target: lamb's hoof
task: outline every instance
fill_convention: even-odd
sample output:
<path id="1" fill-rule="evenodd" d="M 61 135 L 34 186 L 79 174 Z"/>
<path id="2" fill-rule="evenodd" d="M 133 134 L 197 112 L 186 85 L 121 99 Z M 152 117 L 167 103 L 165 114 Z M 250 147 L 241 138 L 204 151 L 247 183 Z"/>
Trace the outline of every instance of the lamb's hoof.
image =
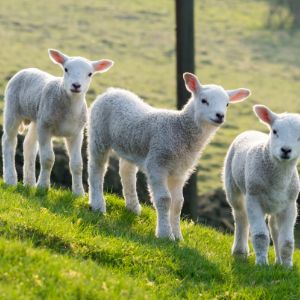
<path id="1" fill-rule="evenodd" d="M 36 187 L 36 181 L 34 180 L 30 180 L 24 179 L 23 181 L 23 185 L 26 187 Z"/>
<path id="2" fill-rule="evenodd" d="M 140 215 L 141 213 L 142 208 L 140 204 L 138 204 L 134 206 L 126 205 L 126 209 L 132 212 L 137 215 Z"/>
<path id="3" fill-rule="evenodd" d="M 90 203 L 89 207 L 90 205 L 91 210 L 95 212 L 99 212 L 103 214 L 107 213 L 106 212 L 106 206 L 96 205 L 91 205 Z"/>
<path id="4" fill-rule="evenodd" d="M 173 230 L 173 234 L 176 240 L 183 241 L 183 239 L 184 241 L 183 236 L 181 232 L 174 232 Z"/>
<path id="5" fill-rule="evenodd" d="M 276 266 L 277 265 L 281 265 L 282 263 L 281 259 L 276 258 L 275 261 Z"/>
<path id="6" fill-rule="evenodd" d="M 264 266 L 262 265 L 268 265 L 268 261 L 267 257 L 262 256 L 260 257 L 256 257 L 256 265 Z"/>
<path id="7" fill-rule="evenodd" d="M 293 265 L 292 261 L 288 261 L 284 262 L 283 260 L 282 265 L 285 267 L 290 269 L 294 266 Z"/>
<path id="8" fill-rule="evenodd" d="M 37 188 L 41 190 L 48 190 L 50 188 L 50 184 L 48 183 L 44 183 L 38 182 L 37 184 Z"/>
<path id="9" fill-rule="evenodd" d="M 10 178 L 4 179 L 4 183 L 11 186 L 16 186 L 17 184 L 17 178 L 12 177 Z"/>
<path id="10" fill-rule="evenodd" d="M 85 193 L 84 189 L 77 189 L 79 190 L 74 190 L 72 191 L 74 195 L 78 197 L 86 195 L 85 194 Z"/>
<path id="11" fill-rule="evenodd" d="M 156 236 L 159 238 L 164 239 L 168 239 L 174 241 L 175 241 L 175 237 L 171 231 L 165 231 L 161 232 L 157 232 Z"/>
<path id="12" fill-rule="evenodd" d="M 236 257 L 234 258 L 242 259 L 246 260 L 247 259 L 249 255 L 249 251 L 248 250 L 234 249 L 232 251 L 232 256 Z"/>

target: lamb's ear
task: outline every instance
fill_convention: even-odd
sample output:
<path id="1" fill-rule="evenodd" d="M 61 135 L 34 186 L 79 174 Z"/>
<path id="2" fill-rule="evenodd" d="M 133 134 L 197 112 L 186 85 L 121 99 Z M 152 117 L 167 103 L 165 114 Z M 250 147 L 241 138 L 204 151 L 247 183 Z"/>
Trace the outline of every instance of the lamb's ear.
<path id="1" fill-rule="evenodd" d="M 68 59 L 69 57 L 61 52 L 55 49 L 48 49 L 48 53 L 50 58 L 54 63 L 64 65 L 64 64 Z"/>
<path id="2" fill-rule="evenodd" d="M 273 112 L 267 107 L 263 105 L 255 105 L 253 108 L 253 110 L 257 116 L 262 122 L 267 124 L 271 126 L 276 118 L 277 118 L 277 115 Z"/>
<path id="3" fill-rule="evenodd" d="M 111 60 L 107 59 L 103 59 L 98 61 L 93 61 L 92 63 L 94 70 L 94 72 L 98 72 L 103 73 L 107 71 L 113 66 L 114 62 Z"/>
<path id="4" fill-rule="evenodd" d="M 183 74 L 183 78 L 185 82 L 185 85 L 188 91 L 189 91 L 193 94 L 196 94 L 200 92 L 201 88 L 201 84 L 198 79 L 197 76 L 191 73 L 186 72 Z"/>
<path id="5" fill-rule="evenodd" d="M 251 91 L 248 89 L 242 88 L 238 88 L 240 89 L 228 90 L 227 89 L 228 96 L 229 94 L 230 102 L 233 103 L 240 102 L 245 100 L 246 99 L 251 95 Z"/>

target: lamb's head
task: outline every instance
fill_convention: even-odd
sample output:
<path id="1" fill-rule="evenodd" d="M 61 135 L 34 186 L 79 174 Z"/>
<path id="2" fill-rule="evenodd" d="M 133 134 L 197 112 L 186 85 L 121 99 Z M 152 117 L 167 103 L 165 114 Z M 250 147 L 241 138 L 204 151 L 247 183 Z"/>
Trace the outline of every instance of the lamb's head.
<path id="1" fill-rule="evenodd" d="M 204 121 L 209 123 L 215 126 L 219 126 L 225 121 L 225 117 L 229 103 L 235 103 L 243 101 L 250 95 L 250 90 L 242 88 L 237 89 L 233 90 L 226 90 L 222 87 L 217 85 L 209 84 L 211 85 L 202 85 L 199 81 L 196 75 L 189 73 L 184 73 L 183 76 L 187 90 L 191 93 L 193 97 L 195 116 L 195 121 L 198 122 Z"/>
<path id="2" fill-rule="evenodd" d="M 71 96 L 77 94 L 85 94 L 87 91 L 91 82 L 91 78 L 94 74 L 99 72 L 102 73 L 107 71 L 113 65 L 113 61 L 107 59 L 103 59 L 98 61 L 90 61 L 84 58 L 80 57 L 70 57 L 57 50 L 53 49 L 49 49 L 48 51 L 51 59 L 54 63 L 58 64 L 63 68 L 64 72 L 63 81 L 64 87 L 68 95 Z"/>
<path id="3" fill-rule="evenodd" d="M 255 113 L 260 120 L 261 121 L 268 126 L 270 130 L 269 141 L 271 155 L 280 161 L 289 161 L 298 159 L 300 155 L 300 115 L 296 114 L 291 114 L 287 113 L 281 114 L 277 114 L 273 112 L 265 106 L 261 105 L 255 105 L 253 109 Z"/>

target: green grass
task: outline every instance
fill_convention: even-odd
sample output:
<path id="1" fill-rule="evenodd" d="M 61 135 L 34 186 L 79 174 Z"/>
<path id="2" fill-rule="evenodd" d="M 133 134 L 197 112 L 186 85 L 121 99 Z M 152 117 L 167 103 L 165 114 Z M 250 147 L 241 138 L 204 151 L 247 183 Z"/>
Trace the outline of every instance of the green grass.
<path id="1" fill-rule="evenodd" d="M 75 198 L 67 191 L 52 189 L 47 193 L 25 188 L 20 185 L 16 187 L 7 187 L 0 182 L 0 299 L 172 299 L 299 299 L 300 295 L 299 279 L 300 251 L 296 251 L 294 258 L 295 266 L 292 270 L 273 265 L 274 255 L 273 247 L 270 252 L 271 265 L 267 267 L 255 267 L 253 249 L 248 261 L 234 260 L 230 254 L 232 236 L 220 233 L 215 230 L 183 221 L 182 226 L 185 240 L 181 242 L 172 242 L 165 240 L 159 240 L 154 237 L 155 213 L 151 207 L 143 207 L 142 215 L 138 217 L 125 210 L 124 201 L 112 195 L 107 195 L 108 210 L 106 216 L 89 210 L 86 197 Z"/>
<path id="2" fill-rule="evenodd" d="M 50 61 L 47 55 L 47 48 L 53 47 L 60 49 L 70 55 L 79 55 L 94 59 L 106 57 L 112 59 L 116 62 L 113 68 L 106 73 L 95 77 L 87 97 L 89 103 L 109 86 L 118 86 L 132 90 L 144 98 L 147 102 L 158 107 L 175 107 L 175 28 L 174 1 L 162 0 L 142 1 L 144 0 L 76 1 L 71 0 L 39 2 L 35 0 L 2 0 L 0 18 L 1 53 L 0 68 L 0 109 L 3 105 L 4 88 L 10 76 L 22 68 L 35 66 L 57 75 L 61 74 L 60 69 Z M 221 186 L 220 172 L 226 150 L 235 136 L 242 131 L 248 129 L 256 129 L 265 130 L 252 113 L 252 105 L 257 102 L 269 105 L 276 111 L 300 111 L 298 97 L 300 85 L 300 58 L 299 54 L 300 42 L 300 32 L 277 31 L 266 28 L 266 19 L 268 11 L 267 1 L 257 0 L 250 0 L 246 2 L 242 0 L 195 0 L 195 39 L 197 75 L 203 83 L 219 83 L 230 89 L 244 86 L 252 89 L 253 94 L 250 100 L 244 103 L 230 107 L 226 126 L 219 130 L 213 141 L 205 151 L 200 163 L 199 172 L 199 191 L 203 193 Z"/>

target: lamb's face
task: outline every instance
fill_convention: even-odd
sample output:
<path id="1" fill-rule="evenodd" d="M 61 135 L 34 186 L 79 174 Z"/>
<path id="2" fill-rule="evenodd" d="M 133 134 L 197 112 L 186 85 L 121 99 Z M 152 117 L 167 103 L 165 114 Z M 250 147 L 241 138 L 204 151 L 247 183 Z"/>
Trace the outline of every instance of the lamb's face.
<path id="1" fill-rule="evenodd" d="M 281 161 L 286 161 L 298 159 L 300 155 L 300 115 L 292 114 L 285 114 L 283 115 L 278 115 L 274 120 L 271 125 L 270 132 L 270 149 L 274 157 Z"/>
<path id="2" fill-rule="evenodd" d="M 63 84 L 67 94 L 71 96 L 76 95 L 85 94 L 87 91 L 91 82 L 91 78 L 94 74 L 98 72 L 102 73 L 107 71 L 114 63 L 110 60 L 104 59 L 97 61 L 90 61 L 84 58 L 80 57 L 69 57 L 61 52 L 54 49 L 49 49 L 49 55 L 52 61 L 60 65 L 64 70 Z"/>
<path id="3" fill-rule="evenodd" d="M 195 95 L 195 112 L 196 116 L 195 116 L 197 120 L 203 120 L 215 126 L 220 126 L 225 120 L 225 118 L 230 99 L 228 94 L 222 87 L 214 85 L 204 85 L 199 93 Z"/>
<path id="4" fill-rule="evenodd" d="M 92 76 L 94 71 L 92 65 L 89 61 L 82 58 L 69 58 L 64 64 L 64 76 L 63 81 L 64 87 L 66 91 L 70 96 L 74 94 L 85 94 L 90 86 Z"/>
<path id="5" fill-rule="evenodd" d="M 224 90 L 223 87 L 216 85 L 201 85 L 198 79 L 194 74 L 190 73 L 184 73 L 183 76 L 187 90 L 191 92 L 193 96 L 194 100 L 195 114 L 195 121 L 200 123 L 204 121 L 209 123 L 215 126 L 219 126 L 225 121 L 225 117 L 229 103 L 240 102 L 246 99 L 250 94 L 250 90 L 242 88 L 233 90 Z"/>

